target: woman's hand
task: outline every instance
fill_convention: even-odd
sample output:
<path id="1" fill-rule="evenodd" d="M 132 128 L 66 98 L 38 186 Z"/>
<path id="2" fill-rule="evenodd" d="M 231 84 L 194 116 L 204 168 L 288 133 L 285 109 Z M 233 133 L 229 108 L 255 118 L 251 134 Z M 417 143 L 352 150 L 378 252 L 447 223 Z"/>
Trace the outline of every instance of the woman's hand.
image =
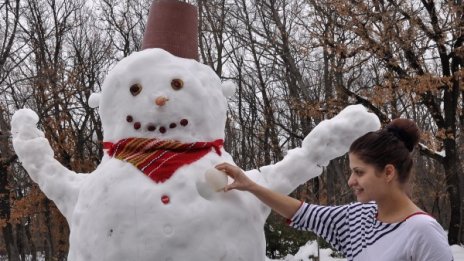
<path id="1" fill-rule="evenodd" d="M 223 172 L 234 180 L 234 182 L 224 187 L 224 191 L 228 191 L 234 189 L 245 191 L 250 191 L 256 184 L 246 176 L 242 169 L 238 167 L 228 163 L 222 163 L 220 164 L 215 166 L 215 168 Z"/>
<path id="2" fill-rule="evenodd" d="M 301 205 L 300 201 L 285 195 L 272 191 L 265 187 L 261 186 L 254 182 L 246 176 L 244 172 L 238 167 L 228 163 L 222 163 L 218 165 L 215 168 L 223 172 L 234 180 L 233 184 L 227 185 L 224 189 L 224 191 L 228 191 L 234 189 L 251 192 L 253 194 L 265 204 L 272 208 L 275 211 L 286 218 L 290 218 L 294 215 Z"/>

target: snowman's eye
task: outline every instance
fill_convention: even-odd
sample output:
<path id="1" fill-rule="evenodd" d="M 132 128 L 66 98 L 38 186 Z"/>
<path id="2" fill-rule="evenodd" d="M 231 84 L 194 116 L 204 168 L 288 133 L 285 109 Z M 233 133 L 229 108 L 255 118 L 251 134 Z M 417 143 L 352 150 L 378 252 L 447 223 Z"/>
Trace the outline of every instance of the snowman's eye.
<path id="1" fill-rule="evenodd" d="M 140 84 L 136 83 L 136 84 L 131 85 L 130 90 L 131 94 L 134 96 L 138 95 L 141 91 L 142 90 L 142 86 Z"/>
<path id="2" fill-rule="evenodd" d="M 180 79 L 173 79 L 171 82 L 171 87 L 175 90 L 180 90 L 183 86 L 184 84 L 182 80 Z"/>

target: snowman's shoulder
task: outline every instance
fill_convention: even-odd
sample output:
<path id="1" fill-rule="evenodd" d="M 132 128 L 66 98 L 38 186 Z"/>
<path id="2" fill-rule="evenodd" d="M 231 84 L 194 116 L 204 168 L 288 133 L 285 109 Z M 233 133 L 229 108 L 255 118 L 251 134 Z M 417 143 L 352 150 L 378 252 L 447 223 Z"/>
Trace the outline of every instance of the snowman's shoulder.
<path id="1" fill-rule="evenodd" d="M 266 182 L 261 172 L 257 169 L 251 169 L 253 170 L 249 170 L 245 171 L 245 173 L 250 179 L 259 184 L 264 185 Z"/>

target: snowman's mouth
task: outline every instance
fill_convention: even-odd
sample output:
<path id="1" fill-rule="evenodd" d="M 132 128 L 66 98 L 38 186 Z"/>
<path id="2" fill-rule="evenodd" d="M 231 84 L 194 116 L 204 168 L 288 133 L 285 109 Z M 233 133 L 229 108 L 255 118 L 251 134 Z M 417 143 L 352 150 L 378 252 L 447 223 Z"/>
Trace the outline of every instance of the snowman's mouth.
<path id="1" fill-rule="evenodd" d="M 143 130 L 151 132 L 159 131 L 161 134 L 165 133 L 170 129 L 174 129 L 178 127 L 179 126 L 184 127 L 188 125 L 189 123 L 188 119 L 182 119 L 177 122 L 171 122 L 170 124 L 166 125 L 158 125 L 154 123 L 150 122 L 146 123 L 141 123 L 140 121 L 136 121 L 133 116 L 127 114 L 126 118 L 126 122 L 132 125 L 135 130 Z"/>

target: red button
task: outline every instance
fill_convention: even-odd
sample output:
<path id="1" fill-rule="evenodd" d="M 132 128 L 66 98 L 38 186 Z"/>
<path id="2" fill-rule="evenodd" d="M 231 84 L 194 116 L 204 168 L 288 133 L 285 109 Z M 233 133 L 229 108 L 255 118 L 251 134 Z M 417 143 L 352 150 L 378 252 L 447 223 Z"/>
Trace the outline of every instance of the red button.
<path id="1" fill-rule="evenodd" d="M 161 200 L 164 204 L 168 204 L 170 201 L 170 200 L 169 196 L 165 195 L 164 194 L 161 198 Z"/>

